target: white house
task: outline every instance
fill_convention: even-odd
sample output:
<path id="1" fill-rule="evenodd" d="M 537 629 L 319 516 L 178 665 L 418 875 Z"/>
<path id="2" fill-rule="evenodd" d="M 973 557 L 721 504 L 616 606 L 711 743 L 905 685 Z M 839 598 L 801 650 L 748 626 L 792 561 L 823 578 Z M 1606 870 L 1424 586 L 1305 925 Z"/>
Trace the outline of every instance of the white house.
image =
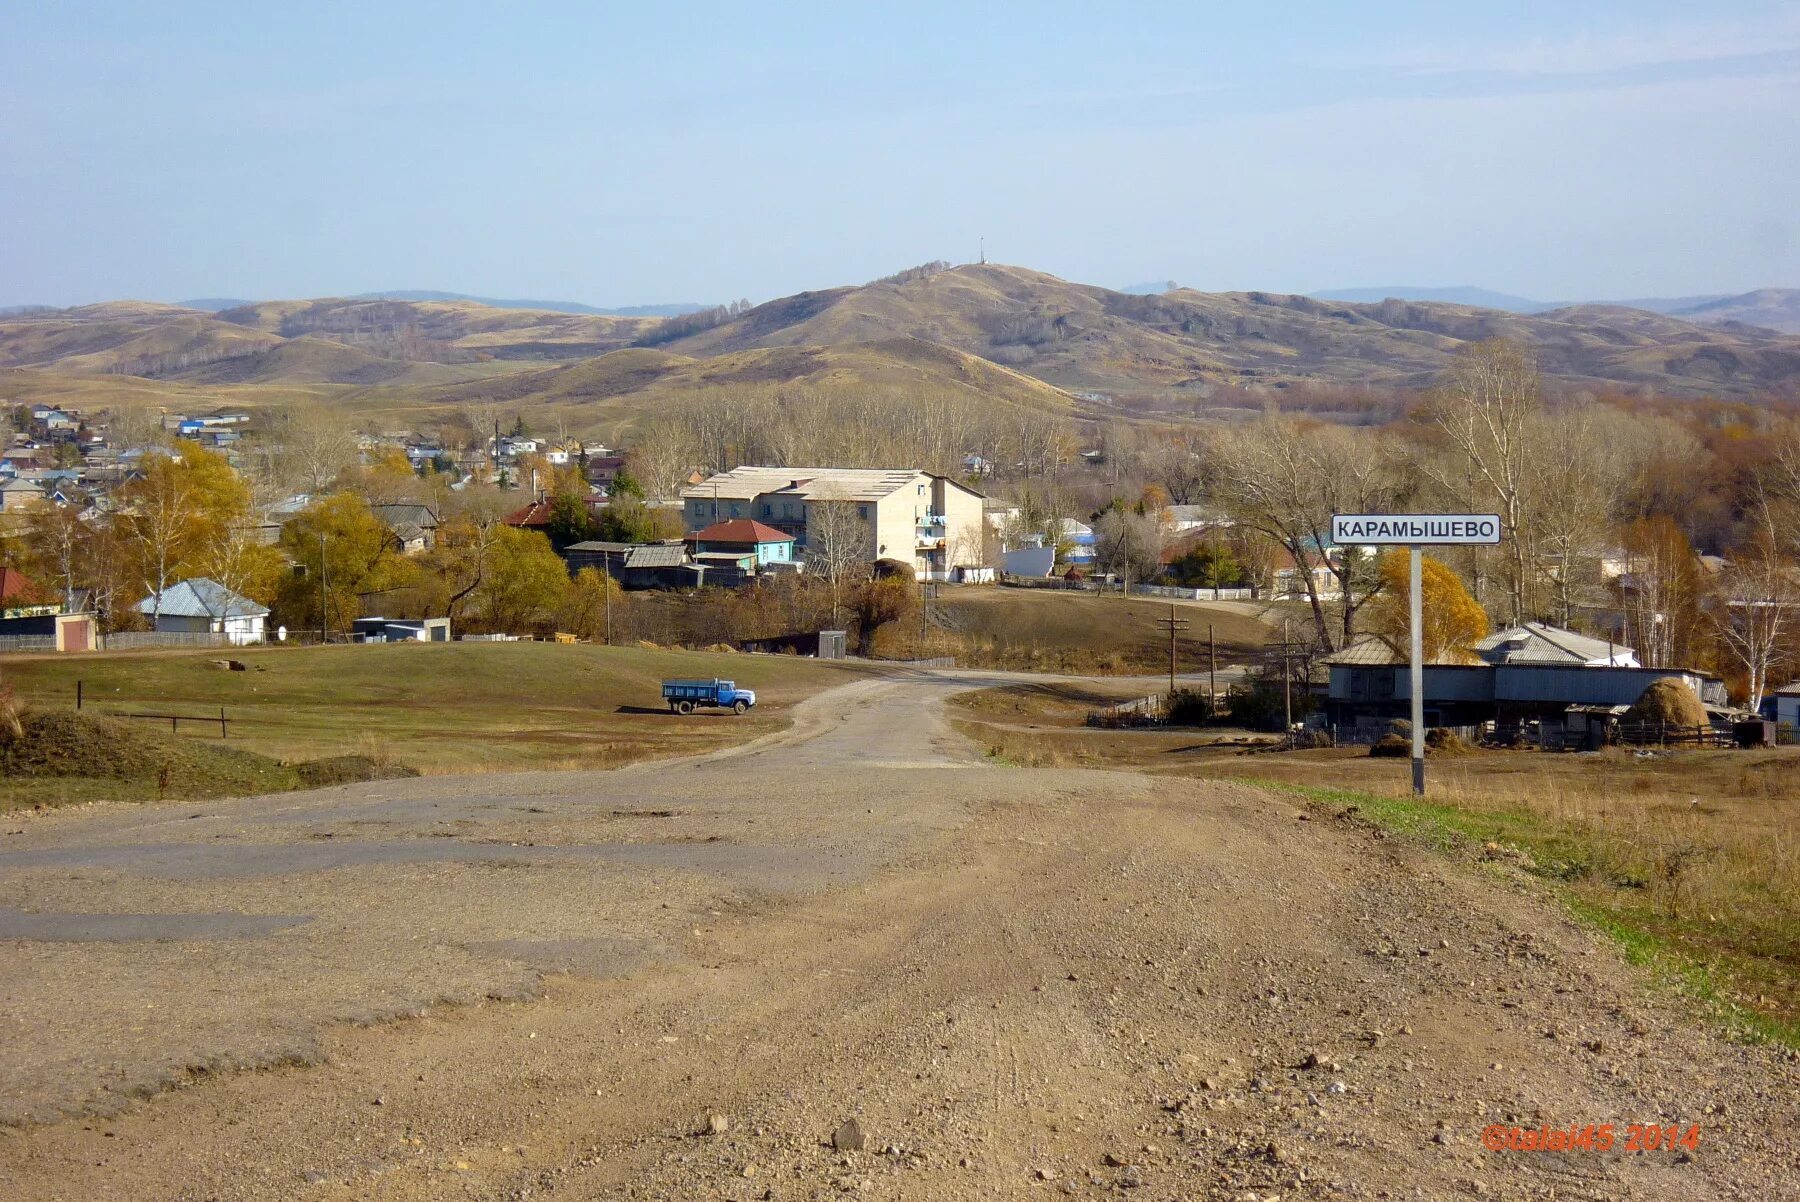
<path id="1" fill-rule="evenodd" d="M 224 634 L 232 645 L 240 645 L 264 642 L 268 609 L 208 578 L 196 578 L 181 582 L 163 591 L 159 599 L 151 596 L 138 604 L 137 611 L 153 618 L 157 632 Z"/>

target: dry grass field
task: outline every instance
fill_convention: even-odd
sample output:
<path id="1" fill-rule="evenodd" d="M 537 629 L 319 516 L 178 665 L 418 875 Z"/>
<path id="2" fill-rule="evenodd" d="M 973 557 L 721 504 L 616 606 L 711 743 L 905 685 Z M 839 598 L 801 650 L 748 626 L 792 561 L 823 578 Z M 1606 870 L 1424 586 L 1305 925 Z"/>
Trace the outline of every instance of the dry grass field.
<path id="1" fill-rule="evenodd" d="M 1662 963 L 1690 989 L 1754 1034 L 1774 1035 L 1800 1046 L 1800 749 L 1635 753 L 1617 748 L 1594 754 L 1484 751 L 1429 762 L 1427 800 L 1413 801 L 1406 760 L 1371 758 L 1364 747 L 1290 752 L 1273 750 L 1269 737 L 1228 730 L 1102 731 L 1082 725 L 1087 710 L 1116 699 L 1111 690 L 1050 683 L 971 694 L 952 703 L 959 727 L 998 760 L 1036 767 L 1120 767 L 1173 776 L 1246 780 L 1288 791 L 1460 854 L 1520 864 L 1555 890 L 1577 911 L 1614 934 L 1635 958 Z"/>
<path id="2" fill-rule="evenodd" d="M 1062 673 L 1142 674 L 1168 671 L 1170 642 L 1165 628 L 1156 623 L 1170 614 L 1169 602 L 1079 592 L 969 586 L 943 589 L 930 606 L 930 620 L 950 638 L 946 652 L 958 655 L 959 662 L 978 666 Z M 1177 616 L 1190 622 L 1178 640 L 1177 661 L 1182 673 L 1207 669 L 1207 628 L 1212 625 L 1220 666 L 1241 663 L 1279 635 L 1279 614 L 1272 606 L 1240 602 L 1182 603 L 1177 604 Z"/>
<path id="3" fill-rule="evenodd" d="M 13 687 L 28 712 L 73 709 L 77 680 L 83 682 L 84 712 L 97 715 L 174 714 L 202 719 L 227 714 L 230 747 L 289 763 L 350 755 L 397 764 L 426 775 L 540 769 L 608 767 L 635 760 L 705 752 L 781 729 L 789 707 L 812 692 L 849 679 L 852 670 L 794 658 L 537 643 L 452 643 L 248 648 L 228 653 L 247 670 L 221 670 L 214 665 L 226 651 L 171 651 L 73 656 L 17 656 L 0 663 L 0 677 Z M 101 798 L 136 799 L 157 794 L 156 781 L 74 776 L 28 778 L 0 776 L 0 808 Z M 673 718 L 660 701 L 659 681 L 674 676 L 731 678 L 758 691 L 758 706 L 743 718 L 723 712 Z M 216 722 L 180 722 L 181 738 L 220 743 Z M 166 733 L 168 722 L 128 719 Z"/>

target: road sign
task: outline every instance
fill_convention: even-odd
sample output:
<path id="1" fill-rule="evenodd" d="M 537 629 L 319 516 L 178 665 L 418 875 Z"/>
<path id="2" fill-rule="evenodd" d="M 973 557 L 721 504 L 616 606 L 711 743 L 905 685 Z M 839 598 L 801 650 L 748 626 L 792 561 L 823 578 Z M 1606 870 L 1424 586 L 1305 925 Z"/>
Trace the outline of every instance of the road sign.
<path id="1" fill-rule="evenodd" d="M 1496 545 L 1500 542 L 1501 524 L 1499 515 L 1490 514 L 1339 514 L 1332 518 L 1332 541 L 1339 545 L 1392 545 L 1415 546 L 1453 545 Z"/>
<path id="2" fill-rule="evenodd" d="M 1413 793 L 1418 797 L 1425 793 L 1425 742 L 1423 696 L 1422 629 L 1422 546 L 1499 545 L 1502 527 L 1497 514 L 1338 514 L 1332 518 L 1332 541 L 1340 546 L 1375 545 L 1405 546 L 1409 548 L 1410 654 L 1409 675 Z"/>

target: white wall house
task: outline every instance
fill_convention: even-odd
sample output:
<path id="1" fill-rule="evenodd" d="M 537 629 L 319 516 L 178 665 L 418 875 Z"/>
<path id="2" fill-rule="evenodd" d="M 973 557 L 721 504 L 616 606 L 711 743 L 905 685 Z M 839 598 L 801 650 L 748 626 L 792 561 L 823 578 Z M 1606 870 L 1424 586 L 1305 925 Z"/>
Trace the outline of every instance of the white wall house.
<path id="1" fill-rule="evenodd" d="M 155 631 L 169 633 L 223 634 L 233 646 L 264 642 L 268 609 L 208 578 L 196 578 L 181 582 L 163 591 L 160 597 L 148 597 L 137 605 L 138 612 L 153 618 Z"/>
<path id="2" fill-rule="evenodd" d="M 797 558 L 806 558 L 808 533 L 822 525 L 821 510 L 829 506 L 853 506 L 869 560 L 888 559 L 910 564 L 920 579 L 949 580 L 955 568 L 980 566 L 984 559 L 983 497 L 949 478 L 914 469 L 863 469 L 743 466 L 711 477 L 682 491 L 684 520 L 690 534 L 718 522 L 740 517 L 756 520 L 795 537 Z"/>

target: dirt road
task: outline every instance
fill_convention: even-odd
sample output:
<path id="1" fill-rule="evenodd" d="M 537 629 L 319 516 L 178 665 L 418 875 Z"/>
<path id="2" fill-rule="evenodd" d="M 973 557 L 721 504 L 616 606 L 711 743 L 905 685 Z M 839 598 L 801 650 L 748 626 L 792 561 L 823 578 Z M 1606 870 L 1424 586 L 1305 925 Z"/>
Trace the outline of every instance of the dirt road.
<path id="1" fill-rule="evenodd" d="M 1097 772 L 1041 772 L 986 765 L 936 715 L 936 701 L 980 677 L 928 674 L 848 685 L 802 706 L 794 730 L 744 750 L 605 773 L 421 779 L 230 803 L 106 808 L 10 823 L 0 847 L 0 952 L 4 958 L 0 1196 L 19 1199 L 1002 1198 L 1125 1195 L 1145 1199 L 1767 1199 L 1800 1197 L 1800 1066 L 1783 1052 L 1723 1044 L 1517 880 L 1451 863 L 1246 787 Z M 1616 1125 L 1612 1151 L 1487 1151 L 1481 1138 L 1487 1126 Z M 1700 1126 L 1698 1149 L 1625 1152 L 1629 1123 Z"/>

